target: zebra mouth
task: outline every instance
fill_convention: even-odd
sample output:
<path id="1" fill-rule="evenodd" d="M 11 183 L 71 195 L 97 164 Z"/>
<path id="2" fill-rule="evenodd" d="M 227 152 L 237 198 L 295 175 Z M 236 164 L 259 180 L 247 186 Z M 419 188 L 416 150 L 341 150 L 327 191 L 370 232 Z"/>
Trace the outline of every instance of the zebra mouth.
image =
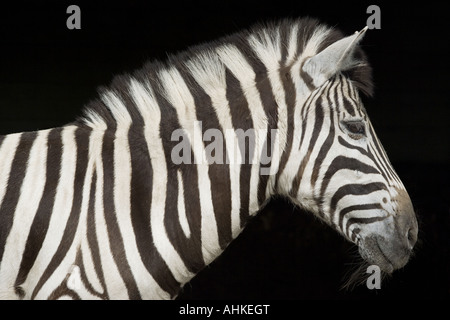
<path id="1" fill-rule="evenodd" d="M 369 263 L 373 265 L 377 265 L 382 271 L 390 274 L 394 271 L 395 267 L 394 268 L 395 262 L 394 264 L 385 253 L 382 248 L 376 236 L 372 236 L 366 238 L 364 242 L 359 246 L 359 250 L 361 257 Z"/>
<path id="2" fill-rule="evenodd" d="M 378 250 L 380 255 L 384 260 L 386 265 L 387 265 L 387 268 L 383 269 L 380 265 L 380 268 L 384 271 L 388 273 L 392 273 L 394 270 L 394 265 L 391 261 L 383 251 L 381 247 L 380 246 L 378 241 L 376 241 Z"/>

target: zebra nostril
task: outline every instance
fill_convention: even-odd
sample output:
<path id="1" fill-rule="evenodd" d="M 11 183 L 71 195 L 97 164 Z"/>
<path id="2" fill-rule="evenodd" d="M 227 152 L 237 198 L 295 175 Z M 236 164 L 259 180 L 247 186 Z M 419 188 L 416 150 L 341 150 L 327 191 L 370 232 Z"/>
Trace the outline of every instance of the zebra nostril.
<path id="1" fill-rule="evenodd" d="M 408 229 L 407 234 L 407 238 L 409 247 L 412 251 L 412 249 L 417 241 L 417 228 L 412 227 Z"/>

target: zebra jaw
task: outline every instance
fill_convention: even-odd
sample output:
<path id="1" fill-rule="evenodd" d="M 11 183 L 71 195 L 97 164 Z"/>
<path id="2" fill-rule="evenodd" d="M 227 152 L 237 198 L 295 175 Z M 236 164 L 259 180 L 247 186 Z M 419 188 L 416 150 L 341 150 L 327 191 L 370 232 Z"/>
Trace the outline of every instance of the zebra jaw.
<path id="1" fill-rule="evenodd" d="M 392 199 L 392 203 L 399 204 L 394 211 L 394 213 L 388 215 L 386 219 L 374 223 L 369 230 L 359 231 L 357 239 L 357 243 L 360 255 L 367 262 L 372 265 L 377 265 L 383 271 L 389 274 L 396 270 L 405 266 L 412 254 L 414 246 L 417 240 L 418 226 L 414 211 L 408 195 L 404 189 L 398 192 L 398 197 Z"/>

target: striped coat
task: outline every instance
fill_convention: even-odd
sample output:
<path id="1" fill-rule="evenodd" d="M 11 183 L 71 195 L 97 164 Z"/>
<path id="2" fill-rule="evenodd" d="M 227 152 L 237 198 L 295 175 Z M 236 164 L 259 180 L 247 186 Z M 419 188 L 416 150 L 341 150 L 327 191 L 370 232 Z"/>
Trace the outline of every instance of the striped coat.
<path id="1" fill-rule="evenodd" d="M 7 298 L 168 299 L 176 297 L 181 287 L 220 254 L 273 195 L 280 195 L 313 212 L 362 248 L 364 224 L 385 220 L 381 218 L 352 217 L 338 205 L 345 194 L 335 196 L 337 191 L 361 195 L 369 192 L 340 189 L 332 183 L 339 166 L 346 166 L 361 173 L 377 175 L 378 180 L 368 187 L 381 194 L 394 184 L 383 181 L 394 181 L 398 192 L 383 195 L 390 202 L 409 201 L 403 186 L 388 161 L 369 123 L 363 133 L 375 141 L 373 150 L 349 143 L 349 139 L 361 138 L 361 126 L 355 123 L 339 129 L 341 117 L 347 115 L 368 121 L 365 110 L 360 107 L 359 91 L 371 95 L 370 69 L 363 53 L 356 45 L 360 35 L 344 38 L 342 34 L 311 19 L 299 19 L 261 26 L 170 56 L 166 62 L 150 62 L 137 72 L 116 77 L 110 86 L 100 90 L 99 98 L 86 105 L 83 117 L 63 127 L 33 132 L 18 133 L 0 137 L 0 296 Z M 361 161 L 339 156 L 337 146 L 370 159 Z M 374 250 L 369 241 L 360 254 L 370 261 L 382 258 L 366 253 Z M 208 136 L 208 129 L 223 133 L 223 143 Z M 237 130 L 255 132 L 248 139 L 239 141 Z M 319 52 L 338 52 L 337 58 L 323 58 Z M 321 69 L 322 59 L 335 67 Z M 346 131 L 350 138 L 337 135 L 339 130 Z M 271 156 L 262 162 L 262 150 Z M 382 208 L 372 203 L 365 209 Z M 238 162 L 229 161 L 233 153 Z M 340 112 L 330 107 L 339 104 Z M 407 263 L 404 256 L 398 265 Z M 191 148 L 180 148 L 180 142 Z"/>

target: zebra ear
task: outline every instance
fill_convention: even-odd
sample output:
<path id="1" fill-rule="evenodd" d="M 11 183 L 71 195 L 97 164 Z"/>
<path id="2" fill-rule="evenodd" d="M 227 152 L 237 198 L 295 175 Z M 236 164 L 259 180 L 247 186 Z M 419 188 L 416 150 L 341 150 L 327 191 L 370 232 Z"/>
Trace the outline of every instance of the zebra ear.
<path id="1" fill-rule="evenodd" d="M 358 43 L 363 37 L 363 36 L 368 28 L 367 26 L 359 32 L 356 32 L 352 35 L 341 39 L 328 46 L 321 52 L 306 60 L 302 67 L 302 71 L 308 73 L 312 79 L 316 87 L 318 87 L 333 76 L 340 71 L 346 70 L 353 66 L 358 62 L 353 59 L 353 53 Z"/>

